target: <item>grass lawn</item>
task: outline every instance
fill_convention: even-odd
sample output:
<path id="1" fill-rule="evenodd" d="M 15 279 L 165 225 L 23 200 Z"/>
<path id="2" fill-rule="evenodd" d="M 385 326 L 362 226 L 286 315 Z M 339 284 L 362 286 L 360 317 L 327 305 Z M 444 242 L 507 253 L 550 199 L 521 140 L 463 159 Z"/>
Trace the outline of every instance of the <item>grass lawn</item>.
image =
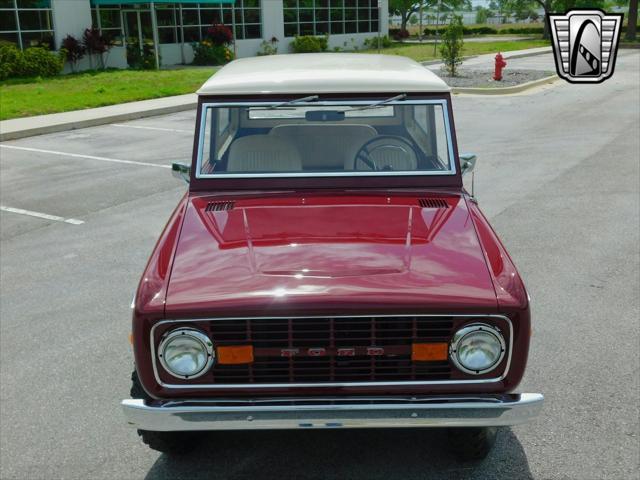
<path id="1" fill-rule="evenodd" d="M 468 42 L 464 43 L 463 52 L 464 56 L 503 52 L 515 50 L 548 46 L 550 45 L 548 40 L 532 40 L 500 41 L 482 43 L 480 42 Z M 393 47 L 380 50 L 385 54 L 407 56 L 417 61 L 431 60 L 440 58 L 439 46 L 434 56 L 434 44 L 430 43 L 419 44 L 413 43 L 402 43 L 396 42 Z M 379 53 L 374 49 L 363 50 L 364 53 Z"/>
<path id="2" fill-rule="evenodd" d="M 214 67 L 153 71 L 113 70 L 101 72 L 88 72 L 43 79 L 16 79 L 0 82 L 0 120 L 104 106 L 139 100 L 156 98 L 195 92 L 212 74 Z"/>

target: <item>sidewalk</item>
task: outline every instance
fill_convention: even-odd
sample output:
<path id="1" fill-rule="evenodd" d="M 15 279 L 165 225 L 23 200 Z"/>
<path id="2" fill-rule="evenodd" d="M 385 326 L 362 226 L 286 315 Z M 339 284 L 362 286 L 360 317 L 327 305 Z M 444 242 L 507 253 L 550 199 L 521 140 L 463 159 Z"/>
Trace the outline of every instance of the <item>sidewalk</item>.
<path id="1" fill-rule="evenodd" d="M 197 94 L 192 94 L 181 95 L 120 104 L 111 106 L 22 118 L 0 121 L 0 142 L 33 136 L 101 125 L 110 123 L 127 121 L 151 116 L 167 114 L 197 108 Z"/>

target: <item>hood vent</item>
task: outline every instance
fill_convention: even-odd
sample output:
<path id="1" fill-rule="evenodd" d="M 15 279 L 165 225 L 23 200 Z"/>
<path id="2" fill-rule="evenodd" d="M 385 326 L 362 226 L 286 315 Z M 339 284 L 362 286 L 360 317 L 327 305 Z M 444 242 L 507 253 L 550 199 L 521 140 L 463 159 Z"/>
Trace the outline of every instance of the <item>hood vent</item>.
<path id="1" fill-rule="evenodd" d="M 444 200 L 440 198 L 420 198 L 418 201 L 420 206 L 423 208 L 444 209 L 449 208 L 449 204 Z"/>
<path id="2" fill-rule="evenodd" d="M 209 202 L 205 209 L 206 212 L 225 211 L 231 210 L 234 208 L 235 202 L 231 201 L 222 201 L 218 202 Z"/>

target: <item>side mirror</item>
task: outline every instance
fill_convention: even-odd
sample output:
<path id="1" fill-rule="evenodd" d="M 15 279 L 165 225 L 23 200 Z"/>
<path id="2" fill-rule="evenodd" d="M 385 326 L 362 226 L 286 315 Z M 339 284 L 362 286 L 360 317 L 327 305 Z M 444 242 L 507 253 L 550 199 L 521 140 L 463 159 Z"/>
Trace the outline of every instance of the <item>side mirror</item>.
<path id="1" fill-rule="evenodd" d="M 462 176 L 474 170 L 477 161 L 477 157 L 475 154 L 468 153 L 464 154 L 459 155 Z"/>
<path id="2" fill-rule="evenodd" d="M 172 175 L 177 178 L 182 180 L 189 184 L 190 181 L 190 172 L 191 166 L 187 164 L 178 162 L 174 162 L 172 165 Z"/>

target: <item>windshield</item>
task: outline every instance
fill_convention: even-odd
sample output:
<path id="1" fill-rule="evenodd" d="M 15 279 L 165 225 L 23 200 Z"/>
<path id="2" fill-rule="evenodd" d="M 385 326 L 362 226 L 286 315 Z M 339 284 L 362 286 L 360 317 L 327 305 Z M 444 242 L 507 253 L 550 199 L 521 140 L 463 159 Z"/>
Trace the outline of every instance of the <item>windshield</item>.
<path id="1" fill-rule="evenodd" d="M 287 102 L 246 104 L 207 104 L 203 106 L 197 170 L 198 178 L 265 176 L 276 177 L 297 176 L 402 175 L 434 175 L 455 173 L 445 100 L 398 101 L 399 96 L 391 99 L 367 102 L 316 102 L 316 97 L 305 97 Z"/>

